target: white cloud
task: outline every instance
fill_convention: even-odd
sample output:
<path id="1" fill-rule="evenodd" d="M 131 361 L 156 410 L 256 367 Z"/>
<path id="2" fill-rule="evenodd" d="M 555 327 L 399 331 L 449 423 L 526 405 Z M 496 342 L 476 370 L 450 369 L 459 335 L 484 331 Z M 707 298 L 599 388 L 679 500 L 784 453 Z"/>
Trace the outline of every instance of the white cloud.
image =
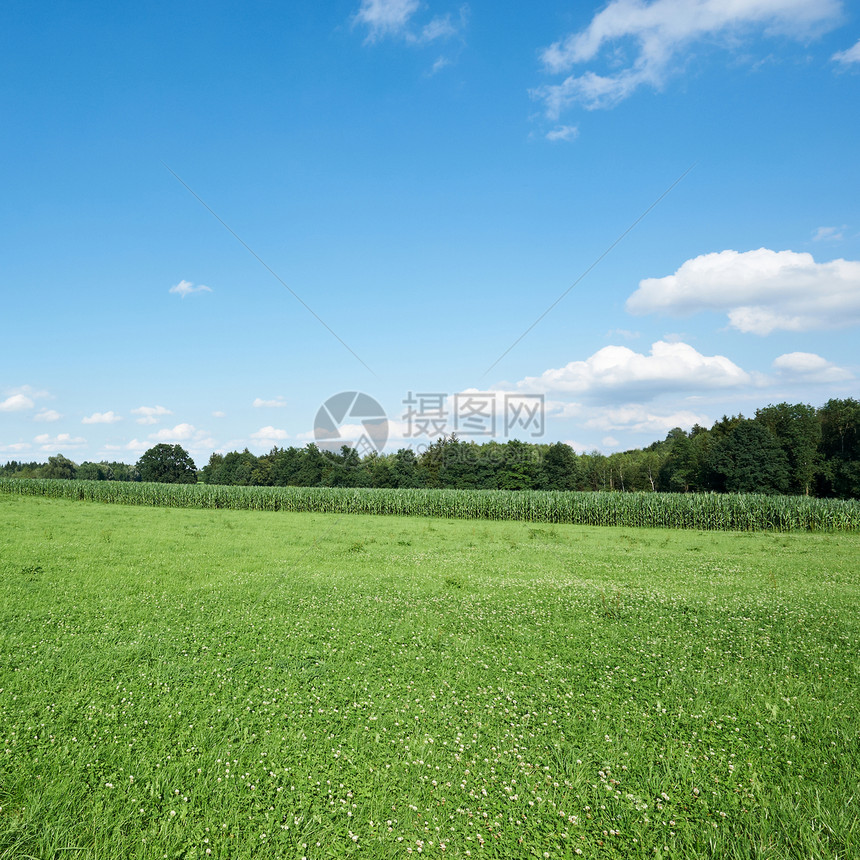
<path id="1" fill-rule="evenodd" d="M 66 449 L 79 448 L 86 444 L 86 440 L 80 437 L 73 437 L 67 433 L 61 433 L 53 437 L 48 434 L 40 434 L 33 439 L 40 447 L 44 451 Z"/>
<path id="2" fill-rule="evenodd" d="M 683 315 L 707 310 L 727 312 L 731 326 L 741 331 L 765 335 L 775 330 L 800 331 L 841 327 L 860 323 L 860 262 L 838 259 L 828 263 L 816 263 L 811 254 L 760 249 L 743 253 L 731 250 L 703 255 L 687 261 L 671 276 L 644 279 L 627 301 L 627 310 L 635 315 L 656 312 Z"/>
<path id="3" fill-rule="evenodd" d="M 23 442 L 19 443 L 13 443 L 0 446 L 0 451 L 5 452 L 11 452 L 16 453 L 29 450 L 32 446 L 28 443 Z"/>
<path id="4" fill-rule="evenodd" d="M 824 226 L 817 228 L 813 236 L 813 241 L 836 241 L 844 239 L 844 231 L 846 228 L 846 224 L 841 227 L 836 227 Z"/>
<path id="5" fill-rule="evenodd" d="M 152 443 L 150 442 L 142 441 L 135 438 L 128 442 L 124 447 L 125 450 L 137 453 L 142 453 L 152 447 Z M 105 446 L 109 448 L 111 446 Z"/>
<path id="6" fill-rule="evenodd" d="M 579 135 L 579 130 L 577 126 L 563 125 L 559 125 L 548 132 L 545 136 L 548 141 L 569 141 L 574 139 Z"/>
<path id="7" fill-rule="evenodd" d="M 212 291 L 210 287 L 203 285 L 194 286 L 191 282 L 182 279 L 179 283 L 169 289 L 169 292 L 173 294 L 178 294 L 183 298 L 191 294 L 202 292 L 210 292 Z"/>
<path id="8" fill-rule="evenodd" d="M 597 61 L 604 48 L 610 62 L 619 57 L 626 61 L 621 68 L 602 75 L 592 70 L 568 76 L 561 84 L 543 86 L 533 91 L 533 95 L 544 102 L 548 116 L 556 119 L 569 104 L 579 103 L 590 109 L 612 107 L 645 85 L 659 90 L 671 74 L 683 64 L 683 52 L 695 41 L 723 39 L 728 45 L 753 32 L 781 33 L 805 40 L 836 22 L 841 12 L 840 0 L 658 0 L 648 3 L 637 0 L 611 0 L 591 21 L 587 28 L 550 45 L 542 54 L 543 65 L 551 74 L 569 73 L 576 65 Z M 634 57 L 629 61 L 624 52 L 632 41 Z"/>
<path id="9" fill-rule="evenodd" d="M 860 63 L 860 40 L 858 40 L 852 47 L 844 51 L 838 52 L 833 55 L 832 59 L 837 62 L 846 66 Z"/>
<path id="10" fill-rule="evenodd" d="M 452 23 L 450 14 L 443 16 L 434 18 L 422 28 L 417 41 L 424 43 L 434 41 L 441 38 L 450 38 L 457 35 L 459 31 L 457 26 Z"/>
<path id="11" fill-rule="evenodd" d="M 372 43 L 386 37 L 398 38 L 413 44 L 428 44 L 441 39 L 447 39 L 458 36 L 465 26 L 468 7 L 464 6 L 460 10 L 460 20 L 456 24 L 452 19 L 450 14 L 436 16 L 422 26 L 416 25 L 414 19 L 422 4 L 417 0 L 362 0 L 359 8 L 354 17 L 354 22 L 366 26 L 368 31 L 366 43 Z M 448 63 L 437 61 L 433 68 L 434 72 Z"/>
<path id="12" fill-rule="evenodd" d="M 794 352 L 779 356 L 773 361 L 772 365 L 782 379 L 808 383 L 831 383 L 845 381 L 853 378 L 853 374 L 845 368 L 839 367 L 816 354 L 803 352 Z"/>
<path id="13" fill-rule="evenodd" d="M 604 430 L 623 430 L 629 432 L 665 435 L 670 430 L 676 427 L 689 428 L 698 423 L 703 426 L 709 423 L 709 418 L 705 414 L 686 410 L 672 410 L 665 412 L 647 409 L 640 404 L 628 404 L 623 406 L 596 410 L 585 422 L 586 427 Z"/>
<path id="14" fill-rule="evenodd" d="M 131 410 L 132 414 L 143 416 L 137 419 L 138 424 L 152 425 L 157 423 L 159 417 L 173 414 L 172 411 L 162 406 L 158 405 L 153 407 L 144 406 Z"/>
<path id="15" fill-rule="evenodd" d="M 573 439 L 567 439 L 563 442 L 573 448 L 576 453 L 581 454 L 588 453 L 593 450 L 594 446 L 585 444 Z"/>
<path id="16" fill-rule="evenodd" d="M 212 414 L 213 417 L 218 418 L 222 418 L 226 417 L 226 413 L 222 411 L 214 411 Z"/>
<path id="17" fill-rule="evenodd" d="M 690 390 L 696 391 L 732 388 L 748 385 L 753 381 L 751 376 L 723 355 L 704 356 L 688 344 L 659 341 L 653 344 L 647 356 L 622 346 L 606 346 L 585 360 L 573 361 L 560 369 L 549 369 L 538 377 L 528 377 L 517 384 L 518 389 L 536 392 L 569 392 L 597 399 L 651 399 L 663 393 Z"/>
<path id="18" fill-rule="evenodd" d="M 112 411 L 102 413 L 95 412 L 90 416 L 82 419 L 82 423 L 87 424 L 112 424 L 123 420 L 122 417 L 116 414 Z"/>
<path id="19" fill-rule="evenodd" d="M 367 41 L 372 42 L 386 35 L 402 35 L 406 30 L 410 19 L 418 9 L 421 4 L 416 0 L 362 0 L 361 5 L 355 16 L 356 22 L 366 25 L 369 31 Z"/>
<path id="20" fill-rule="evenodd" d="M 289 434 L 285 430 L 276 428 L 270 425 L 259 429 L 259 430 L 250 434 L 251 438 L 259 442 L 269 442 L 285 440 L 289 438 Z"/>
<path id="21" fill-rule="evenodd" d="M 251 405 L 255 408 L 279 408 L 286 407 L 287 403 L 283 397 L 279 395 L 276 398 L 267 400 L 259 398 L 255 399 Z"/>
<path id="22" fill-rule="evenodd" d="M 22 393 L 18 393 L 10 396 L 0 403 L 0 412 L 8 412 L 21 411 L 35 407 L 34 400 Z"/>
<path id="23" fill-rule="evenodd" d="M 618 440 L 610 435 L 604 437 L 601 441 L 605 447 L 610 448 L 618 447 L 621 444 Z"/>
<path id="24" fill-rule="evenodd" d="M 197 430 L 192 424 L 186 423 L 181 423 L 172 428 L 163 428 L 150 435 L 149 438 L 160 442 L 175 442 L 186 441 L 194 438 L 202 432 Z"/>
<path id="25" fill-rule="evenodd" d="M 640 332 L 617 328 L 609 330 L 606 334 L 606 338 L 619 337 L 628 340 L 633 340 L 637 339 L 641 336 Z M 663 339 L 668 341 L 674 339 L 664 335 Z"/>
<path id="26" fill-rule="evenodd" d="M 54 410 L 46 409 L 35 415 L 33 420 L 43 422 L 53 422 L 59 420 L 62 416 L 60 413 Z"/>
<path id="27" fill-rule="evenodd" d="M 37 389 L 30 385 L 26 384 L 24 385 L 6 389 L 5 393 L 8 395 L 23 395 L 34 400 L 37 400 L 51 397 L 50 392 L 43 390 Z"/>
<path id="28" fill-rule="evenodd" d="M 132 450 L 147 449 L 155 443 L 181 444 L 187 448 L 196 451 L 198 455 L 206 449 L 210 451 L 215 447 L 216 443 L 206 430 L 200 429 L 189 423 L 181 423 L 172 428 L 162 428 L 149 435 L 150 442 L 144 443 L 134 439 L 127 447 Z"/>
<path id="29" fill-rule="evenodd" d="M 430 70 L 429 75 L 430 76 L 434 75 L 440 71 L 444 68 L 451 64 L 451 60 L 448 58 L 440 55 L 434 63 Z"/>

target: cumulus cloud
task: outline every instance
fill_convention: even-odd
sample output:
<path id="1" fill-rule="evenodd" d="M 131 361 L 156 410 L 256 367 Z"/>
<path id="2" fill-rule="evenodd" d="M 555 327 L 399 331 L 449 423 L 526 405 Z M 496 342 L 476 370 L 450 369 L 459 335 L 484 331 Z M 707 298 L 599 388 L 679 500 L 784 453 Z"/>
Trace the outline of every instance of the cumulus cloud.
<path id="1" fill-rule="evenodd" d="M 0 445 L 0 451 L 7 452 L 17 453 L 28 450 L 32 447 L 29 443 L 22 442 L 18 443 L 13 443 L 6 445 Z"/>
<path id="2" fill-rule="evenodd" d="M 280 408 L 288 406 L 285 400 L 282 396 L 278 396 L 268 400 L 260 398 L 256 398 L 253 402 L 252 406 L 255 408 Z"/>
<path id="3" fill-rule="evenodd" d="M 649 409 L 637 404 L 629 404 L 622 406 L 595 410 L 593 414 L 585 420 L 584 426 L 597 429 L 664 435 L 670 430 L 676 427 L 689 428 L 698 423 L 703 426 L 710 422 L 707 415 L 689 410 L 674 410 L 664 411 Z"/>
<path id="4" fill-rule="evenodd" d="M 516 384 L 519 389 L 540 392 L 567 392 L 594 399 L 650 399 L 667 392 L 712 390 L 734 388 L 750 384 L 753 380 L 750 375 L 723 355 L 705 356 L 688 344 L 659 341 L 653 344 L 649 354 L 638 353 L 624 346 L 606 346 L 585 360 L 573 361 L 561 368 L 548 370 L 537 377 L 528 377 Z"/>
<path id="5" fill-rule="evenodd" d="M 190 440 L 200 435 L 201 431 L 197 431 L 193 424 L 186 423 L 181 423 L 172 428 L 163 428 L 150 435 L 149 438 L 160 442 L 178 442 Z"/>
<path id="6" fill-rule="evenodd" d="M 182 279 L 179 283 L 169 289 L 170 294 L 177 294 L 184 298 L 189 295 L 202 292 L 212 292 L 211 288 L 205 285 L 194 286 L 191 282 Z"/>
<path id="7" fill-rule="evenodd" d="M 131 410 L 132 414 L 140 415 L 141 417 L 136 420 L 138 424 L 151 425 L 156 423 L 160 417 L 173 414 L 171 410 L 159 405 L 152 407 L 144 406 Z"/>
<path id="8" fill-rule="evenodd" d="M 4 392 L 7 396 L 22 395 L 33 400 L 37 400 L 51 397 L 50 392 L 38 389 L 28 384 L 23 385 L 11 388 L 7 388 Z"/>
<path id="9" fill-rule="evenodd" d="M 459 12 L 459 20 L 455 22 L 450 14 L 437 16 L 422 25 L 414 20 L 422 5 L 418 0 L 362 0 L 359 8 L 354 17 L 354 22 L 367 28 L 366 42 L 370 44 L 386 37 L 401 39 L 411 44 L 428 44 L 441 39 L 447 39 L 458 36 L 464 30 L 469 7 L 463 6 Z M 441 68 L 438 59 L 433 72 Z"/>
<path id="10" fill-rule="evenodd" d="M 42 451 L 59 450 L 63 450 L 75 448 L 79 448 L 86 444 L 86 440 L 80 437 L 74 437 L 67 433 L 61 433 L 55 436 L 47 434 L 40 434 L 33 439 L 40 447 Z"/>
<path id="11" fill-rule="evenodd" d="M 63 416 L 55 410 L 49 409 L 45 409 L 35 415 L 33 420 L 41 422 L 53 422 L 58 420 Z"/>
<path id="12" fill-rule="evenodd" d="M 844 51 L 838 52 L 833 55 L 832 59 L 844 66 L 851 66 L 855 64 L 860 64 L 860 40 L 858 40 L 852 47 Z"/>
<path id="13" fill-rule="evenodd" d="M 208 431 L 198 428 L 189 423 L 181 423 L 172 428 L 162 428 L 149 435 L 149 443 L 140 442 L 136 439 L 129 443 L 127 447 L 131 450 L 138 450 L 142 445 L 144 449 L 152 448 L 153 443 L 180 444 L 190 449 L 195 449 L 199 452 L 204 449 L 212 449 L 216 444 L 215 440 L 209 435 Z"/>
<path id="14" fill-rule="evenodd" d="M 87 424 L 112 424 L 123 420 L 121 416 L 116 414 L 112 411 L 101 413 L 96 412 L 89 416 L 82 419 L 82 423 Z"/>
<path id="15" fill-rule="evenodd" d="M 794 352 L 779 356 L 773 361 L 772 365 L 782 379 L 808 383 L 830 383 L 846 381 L 853 378 L 853 374 L 849 370 L 840 367 L 813 353 L 799 352 Z"/>
<path id="16" fill-rule="evenodd" d="M 10 412 L 21 411 L 33 408 L 35 405 L 34 400 L 22 393 L 18 393 L 9 396 L 0 403 L 0 412 Z"/>
<path id="17" fill-rule="evenodd" d="M 152 447 L 152 442 L 142 441 L 135 438 L 131 440 L 123 446 L 124 450 L 136 453 L 142 453 L 151 447 Z M 105 446 L 107 450 L 111 450 L 111 446 Z"/>
<path id="18" fill-rule="evenodd" d="M 288 439 L 289 435 L 285 430 L 276 428 L 270 425 L 261 428 L 257 431 L 250 434 L 251 438 L 259 442 L 269 442 L 280 441 Z"/>
<path id="19" fill-rule="evenodd" d="M 740 331 L 766 335 L 776 330 L 797 331 L 843 327 L 860 323 L 860 262 L 838 259 L 828 263 L 816 263 L 811 254 L 760 249 L 743 253 L 731 250 L 702 255 L 687 261 L 671 276 L 644 279 L 627 301 L 627 310 L 635 315 L 659 312 L 677 315 L 687 315 L 706 310 L 726 312 L 731 326 Z"/>
<path id="20" fill-rule="evenodd" d="M 725 44 L 737 44 L 745 35 L 782 33 L 804 40 L 836 23 L 841 13 L 840 0 L 667 0 L 611 0 L 591 21 L 586 28 L 554 43 L 541 53 L 545 69 L 552 74 L 565 74 L 582 64 L 601 61 L 601 54 L 610 61 L 610 71 L 603 75 L 589 68 L 580 74 L 570 74 L 562 83 L 543 86 L 533 91 L 534 96 L 544 102 L 548 116 L 556 119 L 568 105 L 578 103 L 589 109 L 613 107 L 644 85 L 659 90 L 671 74 L 683 65 L 684 55 L 693 43 L 706 40 L 711 43 L 721 39 Z M 628 59 L 627 50 L 632 47 L 632 57 Z"/>

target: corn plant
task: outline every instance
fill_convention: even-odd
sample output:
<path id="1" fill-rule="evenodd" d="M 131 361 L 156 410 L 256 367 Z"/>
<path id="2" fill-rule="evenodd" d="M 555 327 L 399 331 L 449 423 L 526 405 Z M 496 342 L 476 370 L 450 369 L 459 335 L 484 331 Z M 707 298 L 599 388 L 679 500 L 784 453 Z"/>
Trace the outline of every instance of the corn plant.
<path id="1" fill-rule="evenodd" d="M 346 513 L 562 523 L 601 526 L 680 528 L 706 530 L 757 531 L 761 530 L 846 532 L 860 530 L 860 502 L 802 497 L 726 494 L 682 494 L 493 490 L 261 487 L 140 483 L 98 481 L 33 479 L 1 479 L 0 492 L 109 503 L 171 507 L 333 513 Z"/>

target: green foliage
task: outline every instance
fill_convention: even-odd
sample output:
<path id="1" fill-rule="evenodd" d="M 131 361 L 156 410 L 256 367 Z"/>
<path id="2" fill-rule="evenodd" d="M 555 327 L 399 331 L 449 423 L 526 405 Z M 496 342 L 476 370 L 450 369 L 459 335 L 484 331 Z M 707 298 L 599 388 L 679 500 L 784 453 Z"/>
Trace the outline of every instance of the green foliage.
<path id="1" fill-rule="evenodd" d="M 788 491 L 793 494 L 803 494 L 807 495 L 811 492 L 821 460 L 819 452 L 822 436 L 821 420 L 815 409 L 811 406 L 804 404 L 789 404 L 785 402 L 757 410 L 756 421 L 762 423 L 778 441 L 785 455 L 788 468 Z"/>
<path id="2" fill-rule="evenodd" d="M 77 471 L 77 465 L 63 455 L 59 454 L 48 458 L 48 463 L 39 470 L 39 477 L 50 479 L 58 479 L 69 480 L 75 478 Z"/>
<path id="3" fill-rule="evenodd" d="M 208 485 L 399 488 L 414 489 L 424 488 L 583 491 L 702 493 L 735 491 L 860 498 L 860 402 L 834 399 L 818 410 L 806 404 L 781 403 L 757 410 L 755 419 L 726 415 L 709 429 L 696 425 L 688 432 L 676 427 L 665 438 L 644 448 L 603 455 L 599 451 L 578 455 L 565 443 L 474 442 L 446 436 L 416 451 L 404 447 L 392 455 L 373 452 L 362 457 L 346 446 L 339 451 L 322 450 L 311 444 L 303 448 L 274 448 L 259 457 L 247 450 L 212 455 L 199 478 Z M 0 468 L 0 477 L 68 477 L 76 472 L 74 462 L 44 464 L 10 462 Z M 76 477 L 94 480 L 140 480 L 138 469 L 119 463 L 82 464 Z M 146 471 L 150 481 L 197 480 L 189 457 L 187 467 L 175 472 L 173 465 L 155 464 Z M 157 446 L 143 456 L 150 459 L 155 451 L 169 461 L 169 446 Z"/>
<path id="4" fill-rule="evenodd" d="M 136 466 L 142 481 L 175 484 L 191 484 L 197 482 L 197 473 L 195 465 L 188 452 L 180 446 L 161 443 L 151 448 L 142 455 Z"/>
<path id="5" fill-rule="evenodd" d="M 574 450 L 568 445 L 560 441 L 548 447 L 543 459 L 544 488 L 548 489 L 569 490 L 577 490 L 579 475 L 579 464 Z"/>
<path id="6" fill-rule="evenodd" d="M 743 419 L 734 424 L 714 445 L 709 458 L 709 468 L 715 477 L 716 489 L 731 493 L 749 493 L 782 494 L 787 492 L 789 487 L 789 466 L 788 459 L 778 440 L 764 425 L 753 420 Z"/>
<path id="7" fill-rule="evenodd" d="M 824 461 L 821 474 L 819 491 L 823 494 L 846 498 L 860 498 L 860 401 L 849 398 L 843 400 L 833 399 L 827 402 L 819 412 L 821 423 L 821 453 Z"/>
<path id="8" fill-rule="evenodd" d="M 80 480 L 106 480 L 108 477 L 108 470 L 101 464 L 85 461 L 77 468 L 76 478 Z"/>

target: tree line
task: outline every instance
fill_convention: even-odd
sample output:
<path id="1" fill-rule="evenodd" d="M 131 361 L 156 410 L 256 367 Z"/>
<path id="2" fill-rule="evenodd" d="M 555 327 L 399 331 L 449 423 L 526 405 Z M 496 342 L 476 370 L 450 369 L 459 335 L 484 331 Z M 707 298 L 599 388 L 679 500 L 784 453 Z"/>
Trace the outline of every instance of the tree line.
<path id="1" fill-rule="evenodd" d="M 76 464 L 59 454 L 44 464 L 11 462 L 0 468 L 0 476 L 73 478 L 96 480 L 132 480 L 262 486 L 320 486 L 398 488 L 523 489 L 692 492 L 748 492 L 860 499 L 860 402 L 850 399 L 831 399 L 819 409 L 805 404 L 782 403 L 758 409 L 753 417 L 725 416 L 708 429 L 697 425 L 687 432 L 678 427 L 647 447 L 605 455 L 596 451 L 578 455 L 567 443 L 537 444 L 517 441 L 476 443 L 452 436 L 440 438 L 420 452 L 405 447 L 392 454 L 371 453 L 363 457 L 346 445 L 337 453 L 310 444 L 302 448 L 275 448 L 259 457 L 247 450 L 213 455 L 200 471 L 182 446 L 162 444 L 149 449 L 134 466 L 108 462 Z"/>

